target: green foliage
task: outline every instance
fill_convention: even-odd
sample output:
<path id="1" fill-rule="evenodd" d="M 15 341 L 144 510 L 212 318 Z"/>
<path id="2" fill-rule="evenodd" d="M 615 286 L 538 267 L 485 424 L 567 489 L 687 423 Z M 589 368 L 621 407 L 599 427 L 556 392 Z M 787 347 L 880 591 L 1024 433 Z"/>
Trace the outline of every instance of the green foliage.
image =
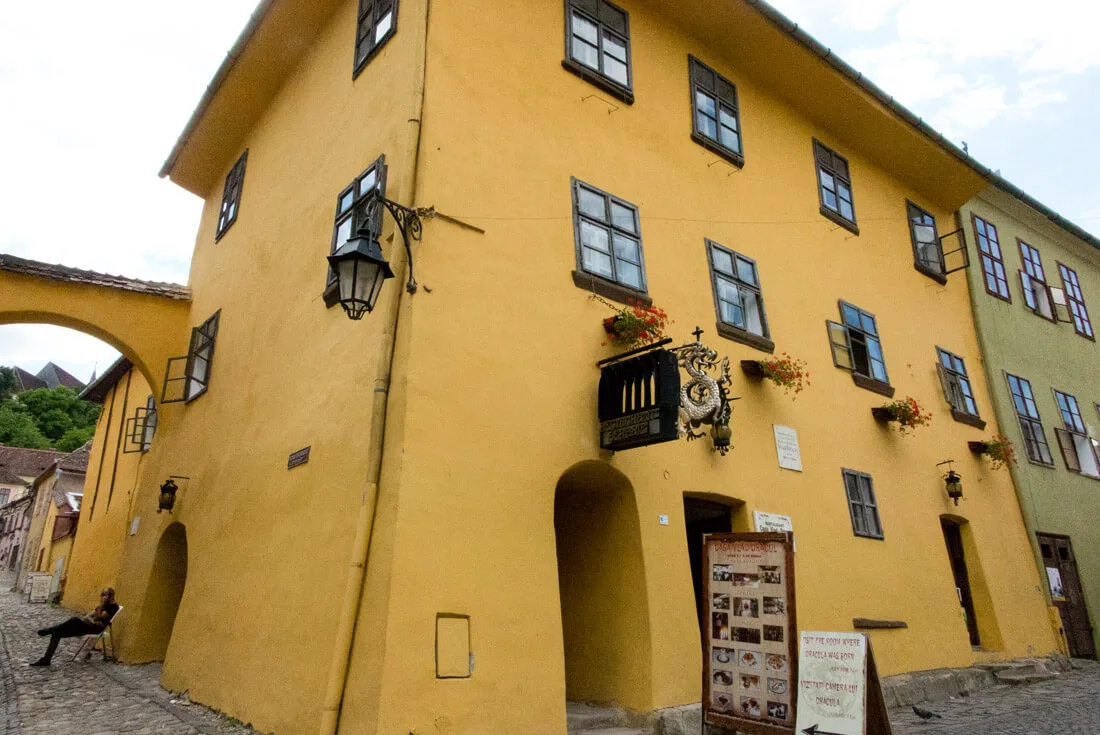
<path id="1" fill-rule="evenodd" d="M 7 367 L 0 367 L 0 404 L 13 395 L 17 386 L 17 382 L 13 370 Z"/>
<path id="2" fill-rule="evenodd" d="M 94 425 L 89 427 L 69 429 L 56 443 L 55 447 L 58 451 L 69 452 L 74 451 L 82 446 L 88 441 L 92 439 L 95 429 Z"/>
<path id="3" fill-rule="evenodd" d="M 9 402 L 0 407 L 0 443 L 10 446 L 37 449 L 45 449 L 50 448 L 50 442 L 39 430 L 33 418 L 24 411 L 14 402 Z"/>
<path id="4" fill-rule="evenodd" d="M 0 442 L 9 446 L 32 448 L 56 448 L 63 451 L 72 451 L 85 443 L 91 436 L 101 408 L 97 404 L 79 399 L 73 390 L 63 387 L 52 389 L 38 389 L 22 392 L 7 400 L 3 396 L 3 374 L 0 368 Z"/>

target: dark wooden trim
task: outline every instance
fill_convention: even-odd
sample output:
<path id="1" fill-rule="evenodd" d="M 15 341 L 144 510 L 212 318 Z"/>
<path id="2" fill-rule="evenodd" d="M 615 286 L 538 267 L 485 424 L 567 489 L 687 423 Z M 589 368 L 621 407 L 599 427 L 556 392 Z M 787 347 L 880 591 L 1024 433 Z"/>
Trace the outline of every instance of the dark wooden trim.
<path id="1" fill-rule="evenodd" d="M 1089 325 L 1092 326 L 1091 317 L 1088 312 L 1087 306 L 1083 300 L 1083 289 L 1081 289 L 1082 295 L 1082 300 L 1071 297 L 1069 293 L 1065 276 L 1061 273 L 1061 269 L 1064 268 L 1075 275 L 1078 280 L 1078 288 L 1080 288 L 1080 277 L 1076 270 L 1061 262 L 1056 260 L 1056 264 L 1059 270 L 1059 275 L 1063 282 L 1062 289 L 1065 295 L 1067 302 L 1066 308 L 1070 316 L 1070 321 L 1076 334 L 1091 341 L 1096 342 L 1095 336 L 1095 328 L 1093 328 L 1094 335 L 1089 335 L 1079 330 L 1072 310 L 1069 306 L 1069 302 L 1079 303 L 1084 312 Z M 1055 313 L 1055 318 L 1057 318 L 1056 308 L 1052 298 L 1052 309 Z"/>
<path id="2" fill-rule="evenodd" d="M 339 304 L 339 290 L 338 281 L 331 281 L 327 283 L 323 292 L 323 299 L 327 309 Z"/>
<path id="3" fill-rule="evenodd" d="M 908 624 L 904 621 L 881 620 L 862 618 L 854 618 L 852 622 L 853 628 L 858 629 L 908 629 Z"/>
<path id="4" fill-rule="evenodd" d="M 243 193 L 243 182 L 245 174 L 248 154 L 247 147 L 227 174 L 221 203 L 219 207 L 216 225 L 215 244 L 219 242 L 236 221 L 240 208 L 240 203 Z M 233 216 L 221 227 L 221 220 L 222 210 L 226 204 L 226 196 L 229 192 L 231 182 L 235 184 L 235 195 L 232 201 L 233 209 Z"/>
<path id="5" fill-rule="evenodd" d="M 719 320 L 716 324 L 716 330 L 720 336 L 746 345 L 773 355 L 775 348 L 774 342 L 766 337 L 756 335 L 723 322 Z"/>
<path id="6" fill-rule="evenodd" d="M 1000 242 L 1000 234 L 997 227 L 983 217 L 979 217 L 975 212 L 971 211 L 971 222 L 975 240 L 975 248 L 979 261 L 979 269 L 982 274 L 982 280 L 987 294 L 1010 304 L 1012 303 L 1011 288 L 1009 284 L 1008 274 L 1009 270 L 1004 260 L 1004 249 Z M 993 261 L 1000 263 L 1005 273 L 1005 282 L 1008 295 L 1005 297 L 994 291 L 989 290 L 981 260 L 984 256 Z M 998 259 L 983 253 L 980 247 L 979 237 L 976 219 L 981 219 L 988 229 L 991 225 L 997 233 L 997 244 L 1002 256 Z"/>
<path id="7" fill-rule="evenodd" d="M 591 274 L 575 270 L 571 272 L 574 284 L 579 288 L 590 291 L 610 300 L 627 305 L 631 301 L 650 307 L 654 302 L 649 295 L 623 286 Z"/>
<path id="8" fill-rule="evenodd" d="M 107 424 L 104 430 L 100 459 L 96 477 L 95 490 L 90 503 L 88 518 L 89 524 L 94 514 L 94 510 L 96 502 L 99 496 L 100 485 L 102 477 L 104 460 L 108 442 L 113 415 L 114 404 L 117 397 L 118 386 L 117 381 L 111 390 L 108 406 L 108 411 Z M 124 422 L 120 422 L 119 432 L 124 429 Z"/>
<path id="9" fill-rule="evenodd" d="M 1046 266 L 1042 264 L 1042 255 L 1036 247 L 1016 236 L 1016 240 L 1018 248 L 1018 254 L 1020 258 L 1020 272 L 1027 274 L 1030 280 L 1040 282 L 1047 292 L 1047 296 L 1051 312 L 1051 317 L 1046 317 L 1041 314 L 1037 304 L 1035 309 L 1028 308 L 1026 294 L 1024 298 L 1024 308 L 1045 321 L 1058 324 L 1056 305 L 1050 292 L 1050 285 L 1046 275 Z M 1035 251 L 1039 259 L 1039 266 L 1043 269 L 1044 277 L 1041 281 L 1028 274 L 1025 263 L 1027 262 L 1023 249 L 1024 245 Z M 1021 282 L 1021 290 L 1024 286 Z"/>
<path id="10" fill-rule="evenodd" d="M 110 503 L 113 496 L 113 491 L 116 483 L 119 458 L 122 452 L 123 438 L 124 420 L 120 422 L 118 438 L 116 445 L 111 478 L 108 490 L 107 508 L 105 512 L 109 512 Z M 133 373 L 131 371 L 127 373 L 126 386 L 124 390 L 123 397 L 122 417 L 125 419 L 127 411 L 130 385 Z"/>
<path id="11" fill-rule="evenodd" d="M 691 135 L 691 139 L 698 144 L 729 162 L 739 169 L 744 167 L 745 161 L 743 154 L 739 154 L 694 130 Z"/>
<path id="12" fill-rule="evenodd" d="M 634 103 L 634 94 L 632 90 L 628 89 L 609 79 L 602 74 L 568 57 L 562 60 L 563 68 L 617 99 L 629 105 Z"/>
<path id="13" fill-rule="evenodd" d="M 398 24 L 399 0 L 393 0 L 392 7 L 392 24 L 390 29 L 384 37 L 373 45 L 372 49 L 361 62 L 357 60 L 359 47 L 358 41 L 360 32 L 359 13 L 359 1 L 356 0 L 355 42 L 353 44 L 353 83 L 362 71 L 396 33 Z M 374 28 L 372 9 L 372 22 L 371 35 L 373 36 Z"/>
<path id="14" fill-rule="evenodd" d="M 986 428 L 987 423 L 979 417 L 956 409 L 952 407 L 951 412 L 952 418 L 957 422 L 965 424 L 983 430 Z"/>
<path id="15" fill-rule="evenodd" d="M 853 382 L 859 387 L 891 398 L 896 394 L 896 389 L 889 384 L 860 374 L 853 371 L 852 376 Z"/>
<path id="16" fill-rule="evenodd" d="M 915 270 L 939 283 L 942 285 L 947 285 L 947 279 L 946 275 L 939 273 L 928 268 L 917 262 L 914 262 L 914 266 Z"/>
<path id="17" fill-rule="evenodd" d="M 823 216 L 857 236 L 860 234 L 858 225 L 846 219 L 823 204 L 820 204 L 820 212 Z M 818 182 L 819 193 L 820 198 L 820 182 Z"/>

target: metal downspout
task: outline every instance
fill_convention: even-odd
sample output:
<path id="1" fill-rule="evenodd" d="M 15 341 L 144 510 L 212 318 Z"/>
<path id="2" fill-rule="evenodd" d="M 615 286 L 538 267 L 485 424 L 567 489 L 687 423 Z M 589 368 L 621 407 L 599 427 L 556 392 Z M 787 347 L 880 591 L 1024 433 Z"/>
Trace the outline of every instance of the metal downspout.
<path id="1" fill-rule="evenodd" d="M 323 704 L 319 735 L 333 735 L 337 733 L 350 664 L 356 624 L 361 607 L 363 589 L 368 569 L 370 544 L 372 536 L 379 491 L 379 479 L 383 463 L 385 427 L 399 318 L 406 294 L 404 288 L 400 288 L 396 297 L 388 301 L 385 316 L 386 330 L 383 335 L 371 407 L 371 431 L 367 461 L 367 473 L 347 577 L 344 599 L 339 613 L 337 633 Z M 409 183 L 402 192 L 409 205 L 414 207 L 419 166 L 421 125 L 425 95 L 428 26 L 430 15 L 430 0 L 424 0 L 424 24 L 417 40 L 419 47 L 419 62 L 415 71 L 414 91 L 407 131 L 407 159 L 412 161 Z M 393 284 L 403 283 L 409 262 L 402 262 Z M 395 247 L 392 252 L 399 255 L 401 248 Z"/>

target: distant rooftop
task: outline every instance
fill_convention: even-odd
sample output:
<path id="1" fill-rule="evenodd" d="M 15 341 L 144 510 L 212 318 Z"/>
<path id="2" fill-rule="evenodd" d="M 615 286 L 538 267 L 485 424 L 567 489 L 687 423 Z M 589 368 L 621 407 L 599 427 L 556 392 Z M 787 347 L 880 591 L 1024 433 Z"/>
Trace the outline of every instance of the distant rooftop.
<path id="1" fill-rule="evenodd" d="M 53 280 L 106 287 L 178 300 L 189 300 L 191 296 L 190 288 L 179 284 L 147 281 L 57 265 L 53 265 L 0 253 L 0 270 Z"/>
<path id="2" fill-rule="evenodd" d="M 11 447 L 0 444 L 0 468 L 6 469 L 18 476 L 25 477 L 36 477 L 51 466 L 55 461 L 65 457 L 67 453 L 50 450 L 45 450 Z"/>

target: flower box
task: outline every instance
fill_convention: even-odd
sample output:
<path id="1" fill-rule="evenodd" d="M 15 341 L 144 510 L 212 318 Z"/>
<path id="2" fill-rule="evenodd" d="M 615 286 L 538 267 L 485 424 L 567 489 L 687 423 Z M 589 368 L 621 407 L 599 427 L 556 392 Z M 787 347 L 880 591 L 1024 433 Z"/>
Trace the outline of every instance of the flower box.
<path id="1" fill-rule="evenodd" d="M 740 360 L 741 371 L 748 377 L 761 380 L 768 377 L 762 362 L 757 360 Z"/>

